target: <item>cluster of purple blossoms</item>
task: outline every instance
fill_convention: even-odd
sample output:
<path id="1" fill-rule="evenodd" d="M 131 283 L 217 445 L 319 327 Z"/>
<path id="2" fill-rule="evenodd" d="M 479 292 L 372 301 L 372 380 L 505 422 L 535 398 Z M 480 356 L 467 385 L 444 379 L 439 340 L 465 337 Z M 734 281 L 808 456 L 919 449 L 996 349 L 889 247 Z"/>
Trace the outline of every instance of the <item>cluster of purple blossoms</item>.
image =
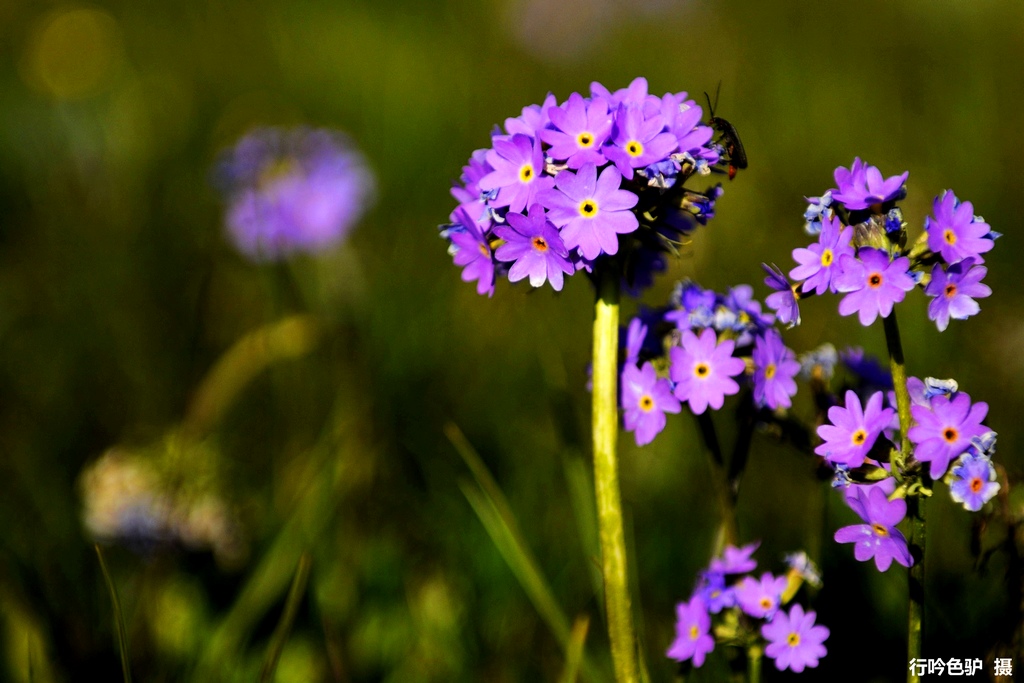
<path id="1" fill-rule="evenodd" d="M 227 202 L 226 224 L 229 236 L 239 251 L 252 261 L 277 261 L 296 253 L 315 253 L 334 247 L 342 241 L 367 208 L 374 191 L 374 178 L 363 157 L 343 134 L 330 130 L 300 128 L 296 129 L 260 128 L 243 137 L 234 147 L 223 154 L 216 168 L 216 181 L 223 189 Z"/>
<path id="2" fill-rule="evenodd" d="M 547 283 L 560 292 L 566 276 L 582 270 L 590 271 L 599 257 L 621 255 L 627 291 L 636 291 L 651 283 L 654 273 L 665 269 L 663 256 L 680 238 L 713 217 L 721 186 L 699 193 L 682 187 L 693 174 L 707 175 L 715 166 L 728 163 L 723 147 L 713 141 L 714 129 L 701 123 L 703 109 L 685 93 L 649 95 L 646 79 L 636 78 L 629 87 L 612 93 L 599 83 L 592 83 L 589 98 L 575 92 L 561 104 L 550 94 L 541 105 L 530 105 L 491 135 L 491 148 L 474 151 L 452 193 L 459 204 L 440 233 L 448 241 L 455 263 L 463 267 L 462 280 L 476 282 L 478 293 L 492 295 L 497 277 L 505 275 L 513 282 L 527 278 L 535 288 Z"/>
<path id="3" fill-rule="evenodd" d="M 887 463 L 890 454 L 897 450 L 899 423 L 896 415 L 894 391 L 872 390 L 863 404 L 857 392 L 848 389 L 843 406 L 837 405 L 828 409 L 828 423 L 818 426 L 817 433 L 823 442 L 814 449 L 837 471 L 833 486 L 845 489 L 847 503 L 863 522 L 839 529 L 834 536 L 837 543 L 855 543 L 854 557 L 862 562 L 873 558 L 880 572 L 887 570 L 893 561 L 906 566 L 912 564 L 905 536 L 896 528 L 906 515 L 905 491 L 898 492 Z M 915 448 L 905 470 L 919 462 L 931 479 L 947 481 L 952 498 L 970 511 L 979 511 L 1000 489 L 991 459 L 995 449 L 995 433 L 982 424 L 989 408 L 985 402 L 972 403 L 968 394 L 959 391 L 956 381 L 910 377 L 907 382 L 913 423 L 906 434 Z M 862 386 L 884 387 L 885 378 L 875 376 Z M 885 371 L 877 367 L 869 373 L 877 375 Z M 868 360 L 861 358 L 858 365 L 869 366 Z"/>
<path id="4" fill-rule="evenodd" d="M 740 284 L 724 294 L 705 289 L 688 280 L 677 285 L 669 309 L 645 312 L 632 320 L 625 335 L 625 360 L 621 377 L 621 400 L 626 430 L 633 431 L 638 446 L 650 443 L 666 424 L 665 412 L 679 413 L 684 402 L 694 414 L 721 409 L 727 396 L 739 393 L 742 383 L 750 383 L 755 405 L 772 411 L 788 409 L 797 390 L 795 378 L 801 369 L 794 352 L 786 347 L 775 325 L 776 316 L 763 311 L 750 286 Z"/>
<path id="5" fill-rule="evenodd" d="M 890 316 L 894 304 L 901 302 L 909 291 L 920 285 L 931 299 L 927 314 L 943 332 L 951 319 L 965 319 L 981 310 L 976 300 L 991 295 L 991 289 L 980 282 L 987 273 L 982 255 L 991 249 L 998 234 L 980 217 L 974 215 L 971 202 L 959 202 L 951 190 L 934 199 L 934 215 L 925 219 L 925 230 L 917 241 L 908 248 L 906 244 L 906 226 L 897 202 L 905 196 L 905 183 L 909 173 L 884 178 L 878 169 L 856 158 L 851 168 L 838 167 L 833 176 L 838 187 L 810 199 L 804 215 L 806 232 L 819 238 L 816 243 L 792 251 L 797 265 L 788 274 L 797 284 L 792 287 L 793 297 L 788 296 L 789 283 L 779 272 L 771 273 L 767 284 L 777 290 L 777 303 L 768 301 L 774 310 L 794 308 L 799 297 L 828 292 L 845 294 L 838 307 L 841 316 L 856 314 L 862 325 L 871 325 L 877 318 Z M 800 315 L 788 313 L 797 322 Z"/>
<path id="6" fill-rule="evenodd" d="M 814 668 L 827 652 L 823 644 L 830 634 L 827 627 L 815 624 L 817 614 L 806 611 L 797 603 L 786 612 L 782 606 L 791 600 L 805 581 L 820 587 L 820 578 L 816 569 L 803 552 L 787 556 L 789 567 L 787 574 L 777 576 L 767 571 L 757 578 L 751 574 L 758 566 L 751 556 L 760 544 L 756 542 L 739 548 L 727 545 L 722 557 L 713 559 L 708 568 L 702 572 L 690 599 L 677 605 L 676 637 L 666 652 L 667 657 L 681 662 L 690 661 L 695 668 L 702 666 L 707 655 L 715 648 L 715 634 L 727 642 L 745 642 L 760 635 L 766 643 L 765 654 L 774 661 L 778 671 L 789 669 L 798 673 L 807 668 Z M 712 631 L 712 616 L 728 612 L 734 613 L 738 618 L 725 621 L 739 625 L 732 627 L 737 632 Z"/>

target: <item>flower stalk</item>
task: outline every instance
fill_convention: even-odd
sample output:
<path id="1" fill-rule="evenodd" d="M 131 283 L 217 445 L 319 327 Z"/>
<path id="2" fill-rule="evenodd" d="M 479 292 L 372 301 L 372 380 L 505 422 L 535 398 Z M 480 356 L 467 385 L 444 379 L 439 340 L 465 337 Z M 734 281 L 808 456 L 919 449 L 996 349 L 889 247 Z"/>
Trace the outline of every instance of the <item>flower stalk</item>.
<path id="1" fill-rule="evenodd" d="M 613 269 L 602 269 L 597 275 L 597 289 L 593 341 L 593 392 L 592 429 L 594 448 L 594 470 L 607 622 L 616 682 L 621 683 L 638 683 L 637 650 L 629 590 L 626 552 L 616 449 L 618 426 L 618 376 L 619 276 Z"/>
<path id="2" fill-rule="evenodd" d="M 910 487 L 907 497 L 907 510 L 911 525 L 909 547 L 913 562 L 908 571 L 909 590 L 908 611 L 908 661 L 921 658 L 924 612 L 924 556 L 926 535 L 925 514 L 925 500 L 920 487 Z M 883 321 L 895 392 L 901 433 L 900 454 L 897 463 L 902 474 L 910 455 L 910 440 L 908 434 L 911 427 L 911 417 L 910 398 L 907 386 L 905 363 L 895 309 Z M 920 679 L 913 666 L 908 668 L 907 683 L 918 683 Z"/>

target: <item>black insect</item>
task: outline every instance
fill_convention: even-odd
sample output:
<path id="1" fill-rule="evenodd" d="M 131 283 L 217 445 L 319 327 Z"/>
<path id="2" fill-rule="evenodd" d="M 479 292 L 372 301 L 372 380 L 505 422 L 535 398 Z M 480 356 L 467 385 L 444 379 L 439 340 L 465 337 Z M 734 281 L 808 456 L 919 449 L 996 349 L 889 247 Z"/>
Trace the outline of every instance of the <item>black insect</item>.
<path id="1" fill-rule="evenodd" d="M 705 96 L 708 102 L 710 118 L 709 123 L 719 134 L 719 140 L 724 146 L 729 159 L 728 176 L 730 180 L 734 178 L 738 169 L 747 169 L 747 156 L 735 126 L 723 118 L 714 116 L 714 108 L 706 91 Z M 718 93 L 716 89 L 716 96 L 715 105 L 717 105 Z"/>

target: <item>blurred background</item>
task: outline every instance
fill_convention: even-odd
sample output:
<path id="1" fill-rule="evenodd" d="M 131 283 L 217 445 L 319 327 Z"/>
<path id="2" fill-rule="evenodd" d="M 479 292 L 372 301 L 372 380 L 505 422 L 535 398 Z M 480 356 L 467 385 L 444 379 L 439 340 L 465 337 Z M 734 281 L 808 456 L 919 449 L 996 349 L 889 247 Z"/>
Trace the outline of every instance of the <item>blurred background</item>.
<path id="1" fill-rule="evenodd" d="M 473 150 L 488 145 L 491 128 L 552 91 L 560 100 L 598 80 L 614 90 L 643 74 L 655 93 L 721 91 L 717 112 L 738 128 L 750 161 L 718 201 L 718 213 L 643 300 L 658 306 L 682 276 L 717 289 L 748 281 L 763 298 L 761 261 L 791 267 L 790 250 L 809 241 L 802 231 L 804 199 L 832 187 L 832 170 L 860 156 L 890 175 L 910 170 L 904 214 L 916 236 L 936 194 L 950 187 L 1004 236 L 987 260 L 992 295 L 979 316 L 938 334 L 918 291 L 899 309 L 910 374 L 957 378 L 962 389 L 990 405 L 988 424 L 999 433 L 998 459 L 1017 480 L 1024 394 L 1024 305 L 1017 278 L 1024 49 L 1024 4 L 946 0 L 848 3 L 662 0 L 340 1 L 74 4 L 0 1 L 0 623 L 3 681 L 117 680 L 121 673 L 111 600 L 93 543 L 99 540 L 120 604 L 136 681 L 254 681 L 266 657 L 302 556 L 309 554 L 308 582 L 277 667 L 276 681 L 557 681 L 565 660 L 558 641 L 490 534 L 469 443 L 492 475 L 566 618 L 590 617 L 587 652 L 598 678 L 610 670 L 596 592 L 586 384 L 593 292 L 584 278 L 573 278 L 561 294 L 500 282 L 492 300 L 460 280 L 436 228 L 456 205 L 448 190 Z M 806 547 L 820 562 L 826 583 L 810 603 L 832 630 L 828 657 L 804 679 L 895 680 L 905 676 L 905 572 L 880 574 L 830 538 L 855 517 L 814 473 L 814 463 L 759 435 L 739 500 L 742 539 L 761 540 L 760 567 L 780 572 L 782 554 Z M 252 263 L 231 246 L 212 169 L 222 151 L 257 125 L 326 127 L 347 132 L 376 175 L 376 202 L 342 246 L 280 263 Z M 677 666 L 662 655 L 674 636 L 674 604 L 687 597 L 712 545 L 716 513 L 696 423 L 679 415 L 649 448 L 621 437 L 622 487 L 651 680 L 672 681 Z M 939 487 L 929 508 L 927 657 L 991 658 L 1014 645 L 1021 580 L 1006 552 L 996 551 L 980 571 L 971 550 L 972 518 Z M 801 352 L 826 341 L 884 354 L 883 332 L 837 316 L 835 296 L 805 302 L 802 326 L 785 334 L 788 345 Z M 692 680 L 720 680 L 724 665 L 714 658 Z M 732 421 L 729 402 L 716 420 L 728 444 Z M 992 547 L 1008 533 L 997 525 L 983 539 Z M 766 665 L 765 680 L 791 678 Z"/>

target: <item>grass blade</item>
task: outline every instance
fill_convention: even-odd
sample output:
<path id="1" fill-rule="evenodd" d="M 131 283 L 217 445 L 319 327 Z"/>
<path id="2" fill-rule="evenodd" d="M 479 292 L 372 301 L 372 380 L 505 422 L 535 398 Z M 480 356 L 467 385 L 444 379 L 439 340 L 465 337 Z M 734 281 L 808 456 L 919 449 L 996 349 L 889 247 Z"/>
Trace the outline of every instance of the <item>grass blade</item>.
<path id="1" fill-rule="evenodd" d="M 572 628 L 566 650 L 566 662 L 560 683 L 576 683 L 579 671 L 583 658 L 585 643 L 589 627 L 589 617 L 585 615 L 579 615 L 575 621 Z"/>
<path id="2" fill-rule="evenodd" d="M 99 544 L 94 544 L 100 567 L 111 598 L 115 625 L 123 674 L 125 683 L 131 683 L 131 676 L 127 634 L 119 599 L 116 589 L 108 570 Z"/>
<path id="3" fill-rule="evenodd" d="M 479 489 L 467 482 L 460 483 L 460 487 L 500 553 L 520 583 L 529 598 L 566 653 L 571 645 L 569 619 L 558 603 L 537 562 L 520 531 L 516 520 L 506 499 L 484 463 L 457 426 L 450 424 L 444 428 L 448 437 L 473 474 Z M 582 653 L 580 668 L 586 680 L 600 680 L 598 672 Z"/>
<path id="4" fill-rule="evenodd" d="M 309 552 L 305 552 L 300 558 L 289 592 L 281 618 L 276 627 L 268 647 L 266 656 L 258 677 L 259 683 L 265 683 L 272 680 L 282 651 L 288 638 L 302 599 L 305 594 L 311 566 L 311 556 Z"/>

